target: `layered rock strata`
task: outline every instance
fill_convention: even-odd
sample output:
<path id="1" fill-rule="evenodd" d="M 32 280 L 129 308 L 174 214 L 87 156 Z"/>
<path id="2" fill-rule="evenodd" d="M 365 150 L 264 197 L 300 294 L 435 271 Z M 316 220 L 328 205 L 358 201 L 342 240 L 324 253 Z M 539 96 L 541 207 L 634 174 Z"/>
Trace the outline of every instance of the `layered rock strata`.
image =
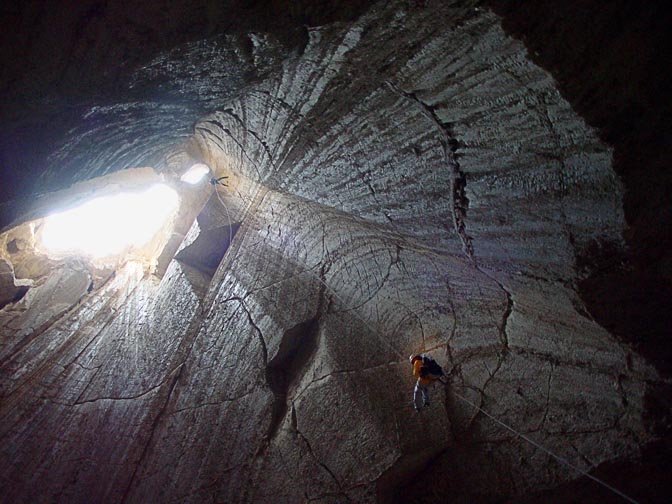
<path id="1" fill-rule="evenodd" d="M 130 262 L 94 292 L 78 292 L 47 326 L 32 323 L 49 295 L 48 281 L 0 313 L 3 326 L 0 485 L 7 500 L 90 502 L 437 502 L 492 502 L 555 486 L 586 472 L 605 461 L 634 456 L 651 437 L 645 399 L 656 372 L 591 318 L 577 293 L 576 256 L 594 241 L 618 243 L 623 226 L 620 183 L 611 169 L 611 152 L 560 96 L 551 77 L 530 62 L 522 44 L 505 35 L 496 16 L 468 2 L 437 3 L 422 9 L 395 2 L 375 7 L 355 22 L 310 29 L 307 47 L 285 59 L 281 69 L 196 123 L 194 137 L 203 160 L 230 183 L 211 198 L 160 281 Z M 432 389 L 432 406 L 418 415 L 412 409 L 409 353 L 428 351 L 446 368 L 449 385 Z M 475 406 L 564 459 L 565 464 L 501 426 Z"/>

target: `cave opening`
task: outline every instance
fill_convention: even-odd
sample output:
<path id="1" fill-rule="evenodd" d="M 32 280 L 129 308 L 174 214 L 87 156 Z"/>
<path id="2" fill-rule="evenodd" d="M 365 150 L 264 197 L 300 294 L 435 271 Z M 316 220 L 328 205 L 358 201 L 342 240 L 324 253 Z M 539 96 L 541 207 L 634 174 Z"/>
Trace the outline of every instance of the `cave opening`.
<path id="1" fill-rule="evenodd" d="M 191 166 L 180 178 L 180 180 L 191 185 L 195 185 L 202 181 L 205 176 L 210 172 L 210 168 L 206 165 L 201 163 L 198 163 Z"/>
<path id="2" fill-rule="evenodd" d="M 179 198 L 175 190 L 163 184 L 156 184 L 138 191 L 119 193 L 107 196 L 96 197 L 72 208 L 50 214 L 44 220 L 38 234 L 38 247 L 53 258 L 79 254 L 96 259 L 128 253 L 140 249 L 157 236 L 177 210 L 179 202 Z"/>

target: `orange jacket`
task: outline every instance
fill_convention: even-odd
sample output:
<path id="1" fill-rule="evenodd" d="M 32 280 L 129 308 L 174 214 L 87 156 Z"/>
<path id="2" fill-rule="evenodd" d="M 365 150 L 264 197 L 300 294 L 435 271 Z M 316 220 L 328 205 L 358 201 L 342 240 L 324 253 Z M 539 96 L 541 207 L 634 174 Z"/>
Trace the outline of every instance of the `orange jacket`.
<path id="1" fill-rule="evenodd" d="M 428 385 L 434 382 L 435 380 L 430 378 L 426 378 L 421 376 L 421 369 L 423 365 L 422 359 L 416 359 L 413 363 L 413 375 L 418 378 L 418 382 L 422 385 Z"/>

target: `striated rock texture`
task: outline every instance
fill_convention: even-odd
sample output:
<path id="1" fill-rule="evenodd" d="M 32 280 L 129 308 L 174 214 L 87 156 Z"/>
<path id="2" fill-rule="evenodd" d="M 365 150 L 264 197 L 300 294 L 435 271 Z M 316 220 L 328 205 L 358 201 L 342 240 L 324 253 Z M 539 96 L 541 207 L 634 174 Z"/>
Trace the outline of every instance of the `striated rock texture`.
<path id="1" fill-rule="evenodd" d="M 596 245 L 623 248 L 623 188 L 612 167 L 612 150 L 561 96 L 551 75 L 530 61 L 525 46 L 505 33 L 499 17 L 475 2 L 388 2 L 377 4 L 355 20 L 308 29 L 306 45 L 272 58 L 271 71 L 254 81 L 241 78 L 235 93 L 217 92 L 203 102 L 210 112 L 196 122 L 187 155 L 169 136 L 159 169 L 167 173 L 182 159 L 198 156 L 229 182 L 204 207 L 160 279 L 130 260 L 102 284 L 91 284 L 91 271 L 75 259 L 34 278 L 24 297 L 11 291 L 0 314 L 0 492 L 3 502 L 419 502 L 517 502 L 527 497 L 553 503 L 553 493 L 597 468 L 599 476 L 643 501 L 653 494 L 645 486 L 623 488 L 617 473 L 600 472 L 606 465 L 634 460 L 664 433 L 665 411 L 655 400 L 669 383 L 651 364 L 595 321 L 580 295 L 581 259 Z M 447 384 L 432 388 L 430 408 L 414 413 L 409 353 L 430 352 L 446 370 Z M 3 282 L 17 286 L 9 241 L 4 237 Z M 593 482 L 592 499 L 616 503 L 621 497 Z M 77 172 L 74 178 L 95 176 L 104 164 L 93 160 L 91 171 Z M 194 41 L 188 61 L 202 62 L 201 44 Z M 144 70 L 170 63 L 162 56 Z"/>
<path id="2" fill-rule="evenodd" d="M 129 167 L 157 165 L 175 149 L 175 144 L 188 138 L 196 119 L 238 93 L 240 87 L 272 71 L 289 48 L 300 46 L 305 36 L 304 26 L 351 18 L 368 6 L 363 0 L 280 0 L 268 1 L 208 0 L 131 0 L 121 3 L 93 0 L 78 0 L 76 4 L 38 0 L 10 1 L 3 3 L 0 19 L 0 58 L 2 62 L 0 85 L 4 97 L 0 105 L 0 160 L 3 170 L 3 183 L 0 187 L 0 226 L 4 226 L 27 209 L 22 198 L 67 187 L 72 183 Z"/>

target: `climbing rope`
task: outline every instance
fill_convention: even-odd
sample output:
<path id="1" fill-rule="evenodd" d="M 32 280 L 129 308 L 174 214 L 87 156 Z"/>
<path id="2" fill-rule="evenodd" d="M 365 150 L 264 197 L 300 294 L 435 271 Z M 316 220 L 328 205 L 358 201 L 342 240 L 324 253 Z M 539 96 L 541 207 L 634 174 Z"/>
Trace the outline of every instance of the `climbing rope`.
<path id="1" fill-rule="evenodd" d="M 500 420 L 482 408 L 457 392 L 453 390 L 453 394 L 469 405 L 476 409 L 496 423 L 529 443 L 538 449 L 544 452 L 562 464 L 578 472 L 610 490 L 624 499 L 634 504 L 639 504 L 639 502 L 633 499 L 609 484 L 591 474 L 562 457 L 549 450 L 523 433 L 518 431 L 504 422 Z"/>
<path id="2" fill-rule="evenodd" d="M 465 403 L 481 413 L 503 428 L 529 443 L 529 444 L 542 451 L 563 465 L 571 469 L 592 480 L 632 504 L 640 504 L 640 503 L 606 482 L 551 451 L 525 434 L 517 430 L 487 411 L 483 407 L 476 404 L 452 388 L 451 391 L 455 396 Z M 384 343 L 398 356 L 405 360 L 406 356 L 397 348 L 392 345 L 380 332 L 371 325 L 353 309 L 349 309 L 351 313 L 371 331 L 380 341 Z M 305 270 L 273 284 L 274 285 L 287 281 L 292 278 L 308 273 L 324 286 L 333 296 L 346 306 L 348 305 L 342 297 L 310 268 L 304 266 Z M 215 191 L 220 202 L 225 209 L 231 231 L 231 222 L 229 210 L 215 187 Z M 263 259 L 256 251 L 252 251 L 258 258 Z M 441 381 L 444 386 L 448 386 L 448 382 L 445 382 Z"/>
<path id="3" fill-rule="evenodd" d="M 219 183 L 220 179 L 212 179 L 216 181 L 216 183 L 211 185 L 215 186 L 214 191 L 221 204 L 224 208 L 226 212 L 227 216 L 228 226 L 229 230 L 228 239 L 227 250 L 229 249 L 232 243 L 233 236 L 232 233 L 232 222 L 230 214 L 228 208 L 221 197 L 217 189 L 217 185 L 223 185 Z"/>

